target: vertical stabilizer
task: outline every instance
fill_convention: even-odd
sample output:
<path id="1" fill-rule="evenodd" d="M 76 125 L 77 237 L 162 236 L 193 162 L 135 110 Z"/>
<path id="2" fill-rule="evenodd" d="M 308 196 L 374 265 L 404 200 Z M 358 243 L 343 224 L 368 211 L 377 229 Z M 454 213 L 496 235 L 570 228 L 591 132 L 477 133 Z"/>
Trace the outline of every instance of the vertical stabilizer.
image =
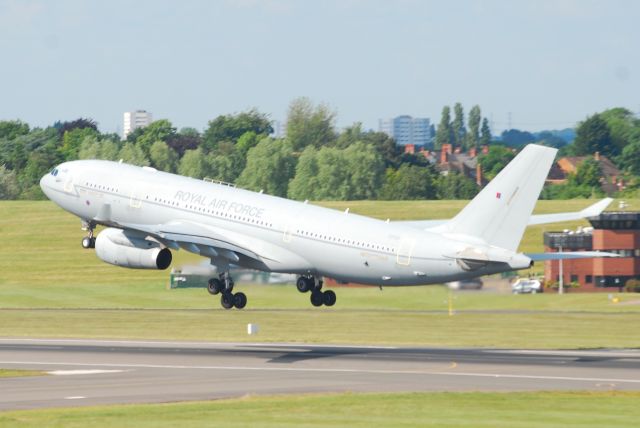
<path id="1" fill-rule="evenodd" d="M 479 238 L 491 245 L 507 249 L 512 251 L 516 251 L 555 157 L 557 150 L 552 148 L 531 144 L 523 149 L 461 212 L 439 229 L 443 232 L 448 233 L 466 235 Z"/>

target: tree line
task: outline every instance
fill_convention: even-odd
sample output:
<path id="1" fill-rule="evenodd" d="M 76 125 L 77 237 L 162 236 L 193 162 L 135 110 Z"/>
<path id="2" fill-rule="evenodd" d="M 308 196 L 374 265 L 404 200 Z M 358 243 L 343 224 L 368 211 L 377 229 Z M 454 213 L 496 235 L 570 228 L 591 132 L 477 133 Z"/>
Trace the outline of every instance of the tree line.
<path id="1" fill-rule="evenodd" d="M 315 104 L 305 97 L 291 101 L 287 114 L 286 137 L 274 139 L 272 123 L 268 116 L 255 109 L 219 116 L 211 120 L 202 132 L 192 128 L 177 129 L 168 119 L 158 120 L 143 128 L 136 129 L 123 140 L 117 134 L 101 133 L 93 120 L 83 118 L 54 124 L 45 128 L 32 128 L 22 121 L 0 121 L 0 199 L 40 199 L 44 197 L 38 185 L 40 177 L 60 162 L 78 159 L 96 159 L 117 160 L 201 179 L 206 178 L 234 183 L 240 187 L 298 200 L 417 199 L 469 199 L 480 190 L 474 181 L 458 173 L 440 174 L 435 166 L 420 153 L 407 153 L 389 136 L 381 132 L 364 131 L 359 122 L 339 131 L 336 127 L 336 113 L 324 104 Z M 508 144 L 493 137 L 488 122 L 477 105 L 470 108 L 467 120 L 461 103 L 453 106 L 453 119 L 450 107 L 444 106 L 431 149 L 438 149 L 447 144 L 466 150 L 486 145 L 490 149 L 479 157 L 484 176 L 491 179 L 512 159 L 520 145 L 512 141 L 536 142 L 561 148 L 561 154 L 574 156 L 599 152 L 610 157 L 624 169 L 629 191 L 640 189 L 640 121 L 626 109 L 612 109 L 589 117 L 577 126 L 575 144 L 564 144 L 554 135 L 541 133 L 536 141 L 530 141 L 531 134 L 515 130 L 503 131 L 502 138 L 508 138 Z M 586 161 L 565 185 L 546 189 L 543 196 L 550 198 L 587 197 L 597 192 L 600 175 L 598 166 Z"/>
<path id="2" fill-rule="evenodd" d="M 272 124 L 268 116 L 255 109 L 233 114 L 221 115 L 211 120 L 203 132 L 190 128 L 177 129 L 168 119 L 158 120 L 143 128 L 136 129 L 123 140 L 116 134 L 100 132 L 96 123 L 90 119 L 82 118 L 66 122 L 58 122 L 47 128 L 33 128 L 21 121 L 0 121 L 0 199 L 40 199 L 44 197 L 38 186 L 40 177 L 60 162 L 78 159 L 94 159 L 117 160 L 141 166 L 147 166 L 196 178 L 206 178 L 234 183 L 240 187 L 299 200 L 411 199 L 470 198 L 478 191 L 476 184 L 462 175 L 441 176 L 422 154 L 409 154 L 390 137 L 380 132 L 362 130 L 361 124 L 356 123 L 339 132 L 336 128 L 336 113 L 323 104 L 315 104 L 306 98 L 298 98 L 289 105 L 285 138 L 272 138 Z"/>

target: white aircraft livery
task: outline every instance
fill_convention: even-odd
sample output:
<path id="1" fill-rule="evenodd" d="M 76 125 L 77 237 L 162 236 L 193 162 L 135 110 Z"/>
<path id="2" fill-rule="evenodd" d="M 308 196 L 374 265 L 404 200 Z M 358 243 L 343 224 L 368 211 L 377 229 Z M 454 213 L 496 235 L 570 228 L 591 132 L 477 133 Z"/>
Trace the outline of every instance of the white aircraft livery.
<path id="1" fill-rule="evenodd" d="M 296 285 L 300 292 L 309 292 L 313 306 L 333 306 L 337 297 L 332 290 L 322 290 L 323 276 L 339 281 L 384 286 L 419 285 L 441 283 L 531 267 L 535 260 L 609 256 L 609 253 L 587 252 L 524 254 L 516 251 L 527 225 L 570 220 L 598 215 L 612 200 L 605 199 L 579 212 L 541 215 L 531 215 L 556 153 L 556 149 L 529 144 L 467 205 L 453 219 L 403 222 L 384 221 L 236 188 L 232 186 L 161 172 L 149 167 L 139 167 L 111 161 L 81 160 L 62 163 L 41 179 L 40 184 L 45 194 L 59 206 L 80 218 L 89 234 L 81 240 L 84 248 L 95 248 L 96 255 L 105 262 L 122 267 L 145 269 L 166 269 L 171 263 L 173 250 L 183 249 L 210 259 L 219 274 L 209 280 L 208 290 L 212 295 L 220 294 L 223 308 L 243 308 L 247 302 L 246 294 L 232 291 L 234 284 L 229 271 L 230 267 L 237 266 L 265 271 L 298 274 Z M 97 225 L 107 226 L 95 238 L 93 232 Z"/>

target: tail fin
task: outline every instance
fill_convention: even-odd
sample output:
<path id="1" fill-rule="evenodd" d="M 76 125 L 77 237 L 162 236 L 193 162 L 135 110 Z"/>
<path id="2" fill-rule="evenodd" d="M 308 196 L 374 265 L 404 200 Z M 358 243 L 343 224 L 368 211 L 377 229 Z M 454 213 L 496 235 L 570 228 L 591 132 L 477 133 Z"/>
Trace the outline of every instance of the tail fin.
<path id="1" fill-rule="evenodd" d="M 523 149 L 460 213 L 440 228 L 444 232 L 456 234 L 461 234 L 479 238 L 491 245 L 514 251 L 516 251 L 555 157 L 557 150 L 552 148 L 530 144 Z"/>

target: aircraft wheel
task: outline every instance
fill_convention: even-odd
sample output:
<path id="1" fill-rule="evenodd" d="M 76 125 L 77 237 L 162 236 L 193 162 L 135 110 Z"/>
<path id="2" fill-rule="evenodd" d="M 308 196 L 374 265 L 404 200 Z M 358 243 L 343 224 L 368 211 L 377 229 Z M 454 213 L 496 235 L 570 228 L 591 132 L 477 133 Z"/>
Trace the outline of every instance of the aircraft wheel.
<path id="1" fill-rule="evenodd" d="M 327 306 L 333 306 L 336 302 L 337 298 L 335 292 L 331 290 L 327 290 L 322 293 L 323 300 L 323 304 Z"/>
<path id="2" fill-rule="evenodd" d="M 234 295 L 231 293 L 223 293 L 221 297 L 221 304 L 224 309 L 231 309 L 234 305 Z"/>
<path id="3" fill-rule="evenodd" d="M 322 305 L 323 303 L 323 293 L 322 293 L 318 291 L 315 291 L 311 293 L 311 295 L 310 300 L 313 306 L 318 307 Z"/>
<path id="4" fill-rule="evenodd" d="M 82 246 L 84 249 L 88 249 L 95 248 L 95 238 L 92 238 L 87 236 L 82 239 Z"/>
<path id="5" fill-rule="evenodd" d="M 234 306 L 238 309 L 242 309 L 246 306 L 247 302 L 247 298 L 245 294 L 241 292 L 237 292 L 233 297 Z"/>
<path id="6" fill-rule="evenodd" d="M 223 289 L 223 285 L 221 281 L 216 278 L 212 278 L 208 280 L 207 291 L 212 295 L 216 295 Z"/>
<path id="7" fill-rule="evenodd" d="M 310 290 L 311 286 L 311 281 L 307 278 L 302 276 L 298 278 L 296 282 L 296 286 L 299 292 L 304 293 L 308 292 Z"/>

